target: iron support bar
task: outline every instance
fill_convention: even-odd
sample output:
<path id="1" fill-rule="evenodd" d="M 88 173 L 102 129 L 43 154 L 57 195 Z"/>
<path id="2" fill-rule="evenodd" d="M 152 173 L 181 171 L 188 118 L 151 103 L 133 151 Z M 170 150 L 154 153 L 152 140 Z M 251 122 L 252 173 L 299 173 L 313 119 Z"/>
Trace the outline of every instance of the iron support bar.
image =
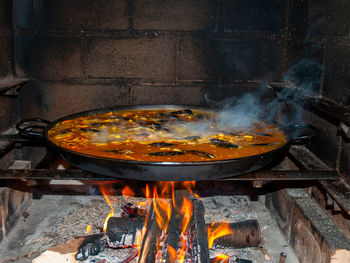
<path id="1" fill-rule="evenodd" d="M 350 215 L 350 186 L 341 180 L 336 180 L 338 181 L 331 181 L 333 182 L 325 181 L 321 181 L 320 183 L 322 186 L 336 203 L 340 206 L 343 211 Z"/>
<path id="2" fill-rule="evenodd" d="M 8 152 L 12 150 L 15 144 L 14 142 L 8 142 L 4 141 L 6 142 L 0 142 L 0 158 L 1 158 L 7 154 Z"/>
<path id="3" fill-rule="evenodd" d="M 77 169 L 61 170 L 39 169 L 21 170 L 13 169 L 15 170 L 4 169 L 0 169 L 0 180 L 12 180 L 16 179 L 27 180 L 48 180 L 52 179 L 59 180 L 86 180 L 99 181 L 114 180 L 118 178 L 104 176 Z M 272 171 L 268 170 L 266 171 L 260 171 L 243 175 L 222 179 L 215 179 L 215 181 L 290 181 L 299 181 L 322 180 L 339 180 L 339 174 L 335 171 Z"/>
<path id="4" fill-rule="evenodd" d="M 18 91 L 22 86 L 28 82 L 29 82 L 29 79 L 24 79 L 18 78 L 11 77 L 7 78 L 0 80 L 0 96 L 11 96 L 15 97 L 18 96 Z"/>

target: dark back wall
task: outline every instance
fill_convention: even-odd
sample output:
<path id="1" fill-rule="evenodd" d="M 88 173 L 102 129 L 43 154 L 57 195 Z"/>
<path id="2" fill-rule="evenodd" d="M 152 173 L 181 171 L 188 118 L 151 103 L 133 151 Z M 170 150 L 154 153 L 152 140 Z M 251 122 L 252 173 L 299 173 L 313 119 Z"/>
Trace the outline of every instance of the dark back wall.
<path id="1" fill-rule="evenodd" d="M 204 104 L 203 94 L 209 91 L 216 92 L 215 88 L 224 86 L 233 94 L 242 87 L 232 87 L 233 83 L 255 80 L 273 81 L 280 80 L 286 65 L 285 56 L 287 3 L 283 0 L 226 1 L 218 0 L 160 0 L 156 1 L 142 0 L 135 1 L 131 0 L 64 0 L 60 1 L 46 0 L 16 0 L 16 72 L 18 76 L 31 78 L 36 80 L 22 92 L 25 98 L 24 107 L 24 113 L 36 114 L 51 119 L 73 112 L 92 108 L 126 104 L 174 103 L 185 104 Z"/>
<path id="2" fill-rule="evenodd" d="M 257 91 L 260 85 L 248 85 L 252 82 L 279 81 L 285 79 L 295 81 L 301 89 L 310 88 L 318 96 L 324 96 L 346 107 L 350 105 L 350 43 L 349 39 L 350 17 L 348 13 L 350 2 L 339 0 L 332 1 L 300 0 L 253 0 L 249 1 L 239 0 L 152 0 L 100 0 L 64 0 L 60 1 L 46 0 L 0 0 L 1 11 L 12 9 L 13 1 L 15 49 L 8 53 L 12 26 L 11 11 L 2 13 L 0 31 L 0 45 L 5 52 L 0 53 L 0 77 L 11 72 L 8 61 L 15 57 L 14 73 L 19 77 L 27 77 L 34 80 L 21 91 L 20 110 L 23 117 L 42 117 L 52 120 L 70 113 L 88 109 L 118 105 L 164 103 L 192 104 L 197 105 L 205 104 L 204 93 L 220 98 Z M 348 143 L 337 136 L 337 125 L 305 111 L 303 118 L 319 127 L 322 133 L 310 148 L 321 156 L 330 166 L 346 173 L 350 171 L 350 148 Z"/>

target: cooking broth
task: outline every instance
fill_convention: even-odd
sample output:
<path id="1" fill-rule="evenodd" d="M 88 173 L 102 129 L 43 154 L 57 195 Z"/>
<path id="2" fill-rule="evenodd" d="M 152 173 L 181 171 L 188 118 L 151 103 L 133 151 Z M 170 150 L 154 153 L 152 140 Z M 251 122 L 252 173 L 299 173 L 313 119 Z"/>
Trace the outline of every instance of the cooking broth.
<path id="1" fill-rule="evenodd" d="M 273 125 L 259 121 L 244 129 L 240 127 L 226 128 L 221 126 L 218 122 L 218 112 L 213 111 L 193 110 L 186 109 L 180 110 L 146 109 L 148 110 L 130 110 L 112 111 L 84 116 L 58 122 L 48 132 L 48 140 L 61 147 L 79 153 L 102 157 L 126 160 L 154 162 L 202 162 L 240 158 L 264 153 L 279 148 L 285 144 L 287 140 L 283 131 Z"/>

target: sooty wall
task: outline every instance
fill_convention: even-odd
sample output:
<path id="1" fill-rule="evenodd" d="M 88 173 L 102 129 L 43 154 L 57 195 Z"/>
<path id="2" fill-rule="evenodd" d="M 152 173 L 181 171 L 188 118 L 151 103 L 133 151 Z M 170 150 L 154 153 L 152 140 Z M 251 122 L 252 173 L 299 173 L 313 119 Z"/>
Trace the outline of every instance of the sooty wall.
<path id="1" fill-rule="evenodd" d="M 309 0 L 308 5 L 306 19 L 306 26 L 302 27 L 303 21 L 300 17 L 296 16 L 291 19 L 296 22 L 291 22 L 299 29 L 291 31 L 293 42 L 290 46 L 289 51 L 291 66 L 292 67 L 302 61 L 299 68 L 304 81 L 296 81 L 303 89 L 314 85 L 314 95 L 325 98 L 334 102 L 340 106 L 346 108 L 350 111 L 350 36 L 350 17 L 348 13 L 350 9 L 350 1 L 321 1 Z M 340 135 L 338 131 L 339 123 L 330 120 L 305 111 L 304 118 L 307 122 L 314 124 L 321 132 L 314 142 L 309 145 L 309 148 L 326 163 L 332 168 L 339 170 L 343 174 L 349 177 L 350 171 L 350 147 L 349 140 Z M 311 66 L 306 66 L 308 62 Z"/>
<path id="2" fill-rule="evenodd" d="M 282 0 L 265 1 L 261 0 L 244 1 L 240 0 L 152 0 L 115 0 L 67 0 L 58 1 L 48 0 L 16 0 L 14 8 L 15 53 L 15 74 L 20 77 L 27 77 L 34 80 L 22 90 L 20 108 L 24 117 L 40 116 L 52 120 L 70 113 L 88 109 L 119 105 L 163 103 L 191 104 L 198 105 L 205 104 L 204 93 L 219 99 L 257 90 L 248 83 L 288 80 L 295 82 L 300 88 L 317 96 L 323 96 L 345 106 L 350 102 L 349 72 L 350 58 L 348 1 Z M 317 126 L 322 131 L 315 143 L 308 146 L 331 167 L 339 169 L 345 174 L 350 171 L 349 162 L 350 151 L 349 144 L 337 135 L 337 125 L 308 112 L 303 112 L 303 119 Z"/>
<path id="3" fill-rule="evenodd" d="M 12 16 L 12 8 L 11 1 L 4 0 L 0 0 L 0 81 L 11 75 L 12 71 Z M 0 96 L 0 131 L 3 131 L 7 129 L 11 126 L 11 120 L 12 118 L 11 113 L 13 112 L 14 106 L 13 100 L 9 98 L 4 97 Z"/>
<path id="4" fill-rule="evenodd" d="M 22 90 L 23 115 L 39 116 L 52 119 L 77 111 L 94 108 L 118 105 L 164 103 L 193 104 L 204 104 L 203 94 L 208 92 L 221 94 L 227 97 L 230 93 L 245 92 L 245 88 L 232 84 L 252 80 L 280 80 L 285 70 L 286 37 L 287 3 L 283 0 L 264 1 L 260 0 L 249 1 L 237 0 L 233 1 L 209 0 L 149 0 L 104 0 L 100 1 L 86 0 L 35 0 L 31 1 L 17 0 L 15 8 L 16 34 L 16 72 L 18 76 L 28 77 L 36 80 Z"/>

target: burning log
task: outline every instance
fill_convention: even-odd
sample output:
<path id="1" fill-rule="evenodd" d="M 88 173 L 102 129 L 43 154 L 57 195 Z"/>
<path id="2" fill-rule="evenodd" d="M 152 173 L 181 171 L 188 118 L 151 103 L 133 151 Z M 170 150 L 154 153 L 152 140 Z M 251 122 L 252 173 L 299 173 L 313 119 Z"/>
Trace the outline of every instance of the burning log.
<path id="1" fill-rule="evenodd" d="M 138 262 L 139 263 L 150 263 L 155 262 L 155 257 L 158 251 L 157 245 L 158 237 L 162 234 L 162 230 L 161 229 L 158 225 L 156 219 L 156 212 L 155 212 L 153 204 L 152 204 L 150 208 L 146 225 L 146 230 L 143 236 L 139 255 Z"/>
<path id="2" fill-rule="evenodd" d="M 96 255 L 105 249 L 105 234 L 103 233 L 99 233 L 101 234 L 92 235 L 85 238 L 83 242 L 80 246 L 78 250 L 78 252 L 75 256 L 76 259 L 80 261 L 87 259 L 89 256 L 93 256 Z"/>
<path id="3" fill-rule="evenodd" d="M 138 217 L 134 218 L 125 218 L 111 217 L 108 221 L 106 233 L 107 237 L 107 243 L 109 247 L 115 248 L 119 248 L 132 247 L 137 245 L 137 238 L 141 233 L 143 226 L 144 222 L 143 222 L 142 218 Z"/>
<path id="4" fill-rule="evenodd" d="M 244 248 L 247 247 L 256 247 L 260 245 L 261 239 L 260 227 L 257 220 L 249 220 L 240 222 L 232 223 L 218 223 L 214 222 L 207 227 L 213 229 L 223 228 L 226 224 L 227 229 L 230 230 L 231 234 L 226 235 L 216 238 L 213 242 L 213 246 L 216 247 Z"/>
<path id="5" fill-rule="evenodd" d="M 187 240 L 184 240 L 185 234 L 191 221 L 193 207 L 191 202 L 192 198 L 191 194 L 186 190 L 175 190 L 175 199 L 172 205 L 170 222 L 166 240 L 167 247 L 166 256 L 166 262 L 174 262 L 175 256 L 181 250 L 185 255 L 187 252 Z"/>
<path id="6" fill-rule="evenodd" d="M 199 258 L 198 262 L 204 263 L 209 261 L 209 255 L 208 238 L 207 231 L 204 218 L 204 214 L 205 210 L 204 205 L 202 201 L 198 199 L 194 199 L 193 202 L 193 216 L 194 220 L 193 225 L 195 229 L 196 232 L 197 252 L 199 254 Z"/>

